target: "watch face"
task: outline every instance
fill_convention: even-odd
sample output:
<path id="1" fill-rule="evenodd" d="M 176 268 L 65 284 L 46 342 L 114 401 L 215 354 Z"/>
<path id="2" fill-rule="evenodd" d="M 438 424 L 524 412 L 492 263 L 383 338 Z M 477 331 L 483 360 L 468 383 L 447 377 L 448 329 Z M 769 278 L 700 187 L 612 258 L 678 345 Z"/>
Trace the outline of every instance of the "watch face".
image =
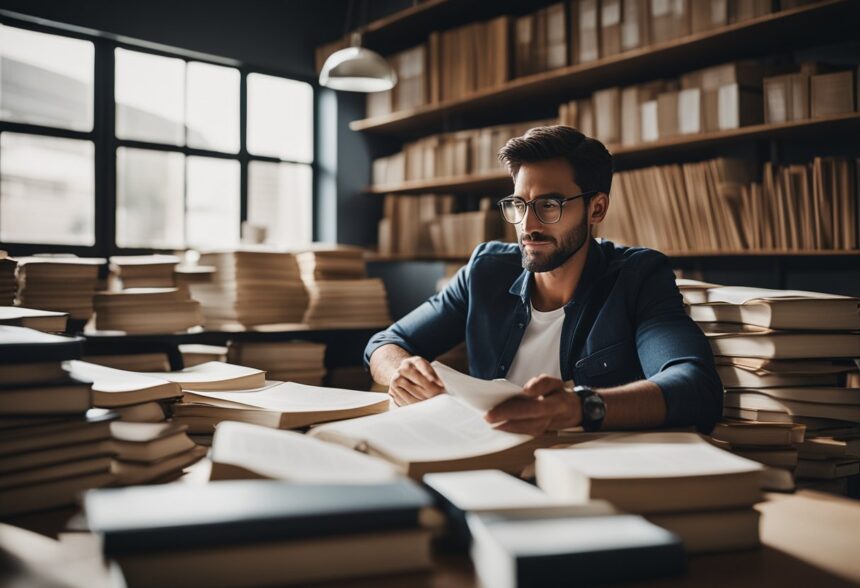
<path id="1" fill-rule="evenodd" d="M 605 415 L 605 405 L 599 398 L 591 396 L 587 398 L 584 403 L 584 411 L 586 414 L 589 421 L 597 421 L 603 419 Z"/>

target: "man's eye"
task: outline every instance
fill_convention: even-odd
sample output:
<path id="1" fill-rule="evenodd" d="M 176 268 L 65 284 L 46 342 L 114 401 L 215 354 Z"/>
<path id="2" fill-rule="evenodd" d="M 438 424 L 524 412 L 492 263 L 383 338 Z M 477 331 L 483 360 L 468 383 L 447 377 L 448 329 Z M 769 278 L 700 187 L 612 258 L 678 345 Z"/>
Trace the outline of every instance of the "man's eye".
<path id="1" fill-rule="evenodd" d="M 553 209 L 557 206 L 556 202 L 551 200 L 547 200 L 540 203 L 541 207 L 546 210 Z"/>

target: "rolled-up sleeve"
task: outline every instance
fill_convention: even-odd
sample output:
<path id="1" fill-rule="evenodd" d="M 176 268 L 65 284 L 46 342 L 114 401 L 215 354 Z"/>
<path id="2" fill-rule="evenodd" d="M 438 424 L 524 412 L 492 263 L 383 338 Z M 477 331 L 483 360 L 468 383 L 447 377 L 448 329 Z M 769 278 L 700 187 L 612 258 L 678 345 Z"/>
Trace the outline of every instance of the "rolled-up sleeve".
<path id="1" fill-rule="evenodd" d="M 370 359 L 375 350 L 383 345 L 394 344 L 404 349 L 411 354 L 420 356 L 430 360 L 447 351 L 464 340 L 469 303 L 469 291 L 468 282 L 471 267 L 485 244 L 481 244 L 475 249 L 468 264 L 459 270 L 442 291 L 431 297 L 422 304 L 385 330 L 376 334 L 369 340 L 364 353 L 364 365 L 368 368 Z"/>
<path id="2" fill-rule="evenodd" d="M 703 433 L 709 433 L 721 416 L 723 403 L 723 386 L 716 370 L 710 345 L 701 330 L 684 311 L 682 297 L 676 285 L 669 259 L 660 254 L 640 265 L 641 285 L 636 304 L 636 343 L 641 364 L 646 378 L 660 386 L 667 407 L 666 426 L 694 426 Z"/>

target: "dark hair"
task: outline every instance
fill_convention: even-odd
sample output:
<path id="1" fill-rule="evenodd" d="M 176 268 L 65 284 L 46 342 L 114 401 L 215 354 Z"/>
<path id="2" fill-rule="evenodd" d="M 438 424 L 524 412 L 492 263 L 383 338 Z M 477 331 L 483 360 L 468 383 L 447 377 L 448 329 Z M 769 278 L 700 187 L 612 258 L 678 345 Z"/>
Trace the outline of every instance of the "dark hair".
<path id="1" fill-rule="evenodd" d="M 613 170 L 612 156 L 601 142 L 585 135 L 575 128 L 564 125 L 533 127 L 520 137 L 511 138 L 499 152 L 498 158 L 506 166 L 514 181 L 522 164 L 547 160 L 560 157 L 566 159 L 573 169 L 574 180 L 584 192 L 597 191 L 609 194 Z"/>

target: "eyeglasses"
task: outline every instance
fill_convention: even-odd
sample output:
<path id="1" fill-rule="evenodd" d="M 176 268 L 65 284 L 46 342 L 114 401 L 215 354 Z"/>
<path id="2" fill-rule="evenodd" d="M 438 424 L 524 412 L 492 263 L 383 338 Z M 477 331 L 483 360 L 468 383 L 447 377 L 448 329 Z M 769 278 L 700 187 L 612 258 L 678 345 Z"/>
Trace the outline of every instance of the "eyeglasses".
<path id="1" fill-rule="evenodd" d="M 527 208 L 531 207 L 533 212 L 542 224 L 553 224 L 560 221 L 564 205 L 573 200 L 590 197 L 599 193 L 599 191 L 589 191 L 571 197 L 553 196 L 543 196 L 527 201 L 520 196 L 512 195 L 501 199 L 498 204 L 505 220 L 512 224 L 519 224 L 525 217 Z"/>

